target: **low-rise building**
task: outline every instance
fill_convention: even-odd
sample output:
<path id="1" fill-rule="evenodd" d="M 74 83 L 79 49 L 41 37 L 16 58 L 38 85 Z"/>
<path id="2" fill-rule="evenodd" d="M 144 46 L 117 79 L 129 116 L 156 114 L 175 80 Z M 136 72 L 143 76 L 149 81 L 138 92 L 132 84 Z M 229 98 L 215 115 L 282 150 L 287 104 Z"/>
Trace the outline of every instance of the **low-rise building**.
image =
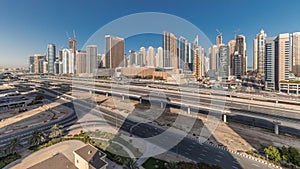
<path id="1" fill-rule="evenodd" d="M 279 92 L 293 95 L 300 95 L 300 81 L 291 80 L 289 81 L 281 81 L 279 84 Z"/>
<path id="2" fill-rule="evenodd" d="M 80 169 L 105 169 L 107 168 L 107 164 L 105 161 L 106 154 L 100 151 L 96 148 L 95 147 L 88 144 L 88 145 L 85 146 L 75 151 L 74 150 L 75 160 L 75 166 Z"/>
<path id="3" fill-rule="evenodd" d="M 100 151 L 96 148 L 89 144 L 73 152 L 75 160 L 74 163 L 69 160 L 64 154 L 60 153 L 53 154 L 53 156 L 28 168 L 29 169 L 105 169 L 107 168 L 107 164 L 105 160 L 106 154 Z"/>

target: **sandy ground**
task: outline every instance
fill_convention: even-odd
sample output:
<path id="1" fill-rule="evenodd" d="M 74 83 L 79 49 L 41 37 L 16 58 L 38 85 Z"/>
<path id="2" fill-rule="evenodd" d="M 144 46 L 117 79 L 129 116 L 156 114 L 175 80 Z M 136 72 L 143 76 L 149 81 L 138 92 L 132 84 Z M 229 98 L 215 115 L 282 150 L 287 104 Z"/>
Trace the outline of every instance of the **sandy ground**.
<path id="1" fill-rule="evenodd" d="M 275 135 L 273 131 L 260 128 L 237 123 L 229 122 L 231 123 L 225 123 L 218 119 L 217 124 L 215 130 L 212 126 L 211 136 L 208 140 L 216 144 L 223 145 L 227 147 L 232 150 L 239 151 L 256 150 L 260 150 L 265 147 L 270 145 L 279 146 L 292 146 L 300 150 L 300 141 L 299 137 L 294 136 L 286 134 Z M 101 107 L 102 106 L 108 107 L 112 109 L 121 109 L 123 112 L 140 117 L 153 121 L 157 124 L 165 127 L 174 125 L 175 120 L 176 128 L 179 128 L 189 130 L 189 135 L 197 137 L 199 135 L 203 126 L 209 126 L 209 121 L 205 115 L 199 115 L 194 114 L 188 115 L 185 111 L 181 111 L 177 109 L 167 108 L 163 111 L 158 107 L 150 107 L 150 105 L 142 105 L 137 102 L 139 101 L 132 101 L 126 100 L 124 101 L 119 98 L 106 97 L 103 95 L 98 95 L 95 98 L 97 102 L 101 103 Z M 182 123 L 178 123 L 178 116 L 186 116 L 185 119 L 190 118 L 194 119 L 194 124 L 192 128 L 185 128 L 187 124 Z"/>
<path id="2" fill-rule="evenodd" d="M 28 111 L 21 113 L 15 112 L 18 110 L 14 110 L 14 115 L 11 117 L 4 119 L 0 122 L 0 134 L 2 133 L 6 133 L 22 129 L 28 127 L 29 127 L 42 123 L 46 122 L 44 121 L 54 120 L 61 117 L 66 115 L 66 114 L 71 112 L 71 109 L 67 108 L 59 103 L 55 102 L 53 103 L 49 103 L 49 101 L 45 100 L 44 102 L 45 104 L 43 105 L 30 107 Z"/>
<path id="3" fill-rule="evenodd" d="M 0 85 L 0 90 L 4 90 L 13 88 L 13 87 L 6 85 Z"/>

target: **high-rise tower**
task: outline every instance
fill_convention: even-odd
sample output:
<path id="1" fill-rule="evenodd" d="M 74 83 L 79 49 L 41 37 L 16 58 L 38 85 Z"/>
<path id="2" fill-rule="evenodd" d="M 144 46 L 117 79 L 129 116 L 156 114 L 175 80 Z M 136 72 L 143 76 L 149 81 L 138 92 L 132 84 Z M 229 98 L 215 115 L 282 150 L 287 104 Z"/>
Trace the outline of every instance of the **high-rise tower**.
<path id="1" fill-rule="evenodd" d="M 163 66 L 166 67 L 174 67 L 172 68 L 176 69 L 178 68 L 178 64 L 177 47 L 177 39 L 175 35 L 169 32 L 163 32 Z"/>
<path id="2" fill-rule="evenodd" d="M 125 60 L 124 53 L 124 39 L 122 38 L 117 37 L 109 35 L 106 35 L 105 38 L 105 47 L 106 63 L 106 67 L 108 68 L 112 68 L 123 67 L 124 65 Z"/>
<path id="3" fill-rule="evenodd" d="M 54 64 L 56 57 L 56 49 L 55 45 L 50 43 L 49 45 L 48 43 L 47 50 L 48 68 L 48 72 L 51 74 L 55 73 L 54 72 Z"/>

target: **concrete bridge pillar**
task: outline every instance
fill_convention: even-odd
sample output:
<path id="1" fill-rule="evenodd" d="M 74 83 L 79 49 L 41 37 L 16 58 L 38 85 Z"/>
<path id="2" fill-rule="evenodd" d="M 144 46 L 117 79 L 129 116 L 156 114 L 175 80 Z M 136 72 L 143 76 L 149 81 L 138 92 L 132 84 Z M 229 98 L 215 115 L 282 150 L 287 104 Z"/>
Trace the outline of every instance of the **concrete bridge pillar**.
<path id="1" fill-rule="evenodd" d="M 93 91 L 89 90 L 89 94 L 92 94 L 92 92 Z"/>
<path id="2" fill-rule="evenodd" d="M 108 92 L 106 92 L 106 97 L 108 97 Z"/>
<path id="3" fill-rule="evenodd" d="M 187 111 L 188 115 L 189 114 L 191 113 L 191 109 L 190 106 L 188 106 Z"/>
<path id="4" fill-rule="evenodd" d="M 273 121 L 274 127 L 274 131 L 276 135 L 279 135 L 279 125 L 282 123 L 278 121 Z"/>
<path id="5" fill-rule="evenodd" d="M 122 100 L 125 100 L 125 96 L 123 94 L 122 96 Z"/>
<path id="6" fill-rule="evenodd" d="M 142 97 L 139 98 L 139 102 L 141 105 L 142 101 Z"/>
<path id="7" fill-rule="evenodd" d="M 161 109 L 163 109 L 164 105 L 163 101 L 162 103 L 161 101 Z"/>
<path id="8" fill-rule="evenodd" d="M 225 114 L 221 115 L 223 116 L 223 122 L 226 123 L 227 123 L 227 115 Z"/>
<path id="9" fill-rule="evenodd" d="M 275 124 L 274 128 L 276 136 L 277 135 L 279 134 L 279 125 L 277 124 Z"/>

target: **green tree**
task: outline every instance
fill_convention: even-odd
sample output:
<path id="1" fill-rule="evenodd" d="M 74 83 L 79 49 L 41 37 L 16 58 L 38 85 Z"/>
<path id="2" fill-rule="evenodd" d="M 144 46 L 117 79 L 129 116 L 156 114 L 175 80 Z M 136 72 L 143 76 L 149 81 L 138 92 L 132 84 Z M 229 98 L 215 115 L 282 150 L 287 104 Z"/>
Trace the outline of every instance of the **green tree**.
<path id="1" fill-rule="evenodd" d="M 283 160 L 289 163 L 290 161 L 289 155 L 289 151 L 287 147 L 283 146 L 280 151 L 282 159 Z"/>
<path id="2" fill-rule="evenodd" d="M 270 146 L 269 147 L 264 149 L 265 154 L 270 158 L 277 162 L 277 161 L 281 160 L 281 156 L 280 152 L 276 147 Z"/>
<path id="3" fill-rule="evenodd" d="M 11 139 L 10 143 L 7 147 L 6 152 L 8 154 L 15 154 L 17 152 L 17 148 L 20 148 L 21 147 L 22 149 L 23 145 L 19 142 L 21 141 L 17 138 L 12 138 L 14 139 Z"/>
<path id="4" fill-rule="evenodd" d="M 169 162 L 166 166 L 167 169 L 179 169 L 178 165 L 176 164 L 178 163 L 173 162 Z"/>
<path id="5" fill-rule="evenodd" d="M 32 135 L 32 136 L 29 141 L 30 145 L 38 145 L 45 141 L 46 139 L 46 137 L 44 133 L 39 130 L 35 130 Z"/>
<path id="6" fill-rule="evenodd" d="M 83 141 L 84 143 L 88 143 L 89 142 L 90 144 L 91 139 L 90 138 L 86 133 L 83 137 Z"/>
<path id="7" fill-rule="evenodd" d="M 138 169 L 138 167 L 136 161 L 135 161 L 132 159 L 127 159 L 124 164 L 124 169 Z"/>
<path id="8" fill-rule="evenodd" d="M 289 158 L 290 162 L 296 165 L 300 166 L 300 158 L 299 151 L 297 149 L 293 147 L 289 147 L 288 150 L 289 154 Z"/>
<path id="9" fill-rule="evenodd" d="M 44 99 L 44 95 L 39 93 L 39 94 L 36 95 L 35 99 L 36 101 L 40 101 Z"/>
<path id="10" fill-rule="evenodd" d="M 50 137 L 51 138 L 57 138 L 62 136 L 63 135 L 63 131 L 62 130 L 63 126 L 61 125 L 56 124 L 51 128 Z"/>

